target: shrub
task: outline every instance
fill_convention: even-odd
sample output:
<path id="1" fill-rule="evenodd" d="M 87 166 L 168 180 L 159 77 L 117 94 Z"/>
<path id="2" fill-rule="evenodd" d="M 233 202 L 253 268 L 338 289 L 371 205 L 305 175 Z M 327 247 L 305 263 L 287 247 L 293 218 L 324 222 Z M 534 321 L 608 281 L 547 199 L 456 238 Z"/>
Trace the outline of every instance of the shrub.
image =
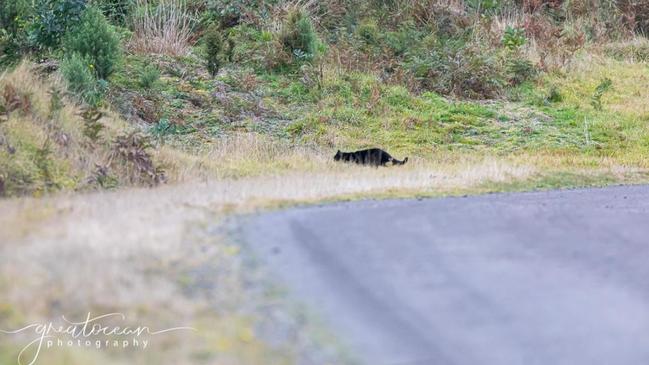
<path id="1" fill-rule="evenodd" d="M 165 181 L 165 177 L 164 170 L 155 164 L 149 151 L 152 147 L 149 138 L 137 132 L 133 132 L 122 135 L 116 137 L 107 164 L 117 170 L 121 170 L 128 179 L 130 183 L 139 184 L 143 184 L 151 186 L 157 185 Z"/>
<path id="2" fill-rule="evenodd" d="M 405 24 L 400 27 L 399 31 L 391 32 L 387 32 L 384 40 L 385 44 L 394 56 L 400 57 L 409 52 L 412 52 L 417 47 L 417 43 L 422 39 L 422 34 L 415 28 L 413 24 Z"/>
<path id="3" fill-rule="evenodd" d="M 29 0 L 14 0 L 12 1 L 0 1 L 0 67 L 10 64 L 20 59 L 21 54 L 28 48 L 28 40 L 26 34 L 26 30 L 32 15 L 33 9 Z"/>
<path id="4" fill-rule="evenodd" d="M 235 42 L 232 38 L 228 38 L 227 41 L 228 46 L 225 52 L 225 58 L 226 58 L 228 62 L 233 62 L 235 50 Z"/>
<path id="5" fill-rule="evenodd" d="M 146 65 L 141 71 L 139 78 L 139 83 L 141 87 L 148 90 L 154 87 L 157 83 L 160 77 L 160 70 L 156 66 L 152 65 Z"/>
<path id="6" fill-rule="evenodd" d="M 603 95 L 612 88 L 612 80 L 608 78 L 603 78 L 596 88 L 591 98 L 591 104 L 595 110 L 599 111 L 603 110 L 602 99 Z"/>
<path id="7" fill-rule="evenodd" d="M 376 45 L 379 41 L 379 31 L 378 27 L 376 23 L 372 21 L 366 21 L 359 25 L 356 31 L 357 35 L 368 45 Z"/>
<path id="8" fill-rule="evenodd" d="M 203 39 L 205 47 L 205 56 L 207 63 L 207 68 L 211 76 L 214 77 L 217 75 L 221 65 L 221 54 L 223 50 L 223 39 L 220 31 L 217 25 L 215 23 L 209 27 L 204 36 Z"/>
<path id="9" fill-rule="evenodd" d="M 15 35 L 22 29 L 24 29 L 31 14 L 31 1 L 25 0 L 13 0 L 11 1 L 4 1 L 0 2 L 0 28 L 10 34 Z"/>
<path id="10" fill-rule="evenodd" d="M 545 97 L 545 101 L 548 103 L 557 103 L 563 101 L 563 96 L 560 91 L 556 86 L 552 86 L 549 91 L 547 96 Z"/>
<path id="11" fill-rule="evenodd" d="M 217 1 L 211 0 L 206 1 L 202 0 L 198 2 L 203 1 L 206 9 L 201 15 L 202 18 L 201 23 L 207 25 L 215 23 L 219 24 L 220 28 L 224 30 L 234 27 L 240 24 L 245 11 L 251 11 L 259 6 L 260 2 L 253 0 L 221 0 Z"/>
<path id="12" fill-rule="evenodd" d="M 133 8 L 134 2 L 133 0 L 94 0 L 94 4 L 98 7 L 107 19 L 114 24 L 119 25 L 126 25 L 131 9 Z"/>
<path id="13" fill-rule="evenodd" d="M 16 52 L 13 40 L 10 34 L 4 29 L 0 29 L 0 70 L 6 66 L 18 60 L 18 52 Z"/>
<path id="14" fill-rule="evenodd" d="M 524 82 L 532 78 L 536 75 L 537 71 L 534 65 L 528 60 L 524 58 L 513 55 L 508 58 L 506 63 L 508 76 L 508 80 L 510 85 L 519 85 Z"/>
<path id="15" fill-rule="evenodd" d="M 515 50 L 519 48 L 524 45 L 527 41 L 524 29 L 520 28 L 514 28 L 508 25 L 504 32 L 502 39 L 502 43 L 506 48 L 511 50 Z"/>
<path id="16" fill-rule="evenodd" d="M 81 114 L 80 114 L 84 122 L 83 135 L 89 139 L 92 143 L 96 143 L 100 138 L 100 132 L 104 129 L 104 125 L 99 121 L 104 115 L 95 107 L 90 107 L 83 110 Z"/>
<path id="17" fill-rule="evenodd" d="M 318 45 L 318 39 L 312 22 L 308 14 L 299 8 L 290 12 L 286 20 L 283 25 L 280 36 L 280 41 L 286 50 L 292 54 L 296 59 L 308 61 L 314 58 L 316 54 Z"/>
<path id="18" fill-rule="evenodd" d="M 68 90 L 75 94 L 83 101 L 92 106 L 96 106 L 100 104 L 102 96 L 101 86 L 96 79 L 92 68 L 92 64 L 89 58 L 83 56 L 75 52 L 61 62 L 61 72 L 68 85 Z"/>
<path id="19" fill-rule="evenodd" d="M 37 46 L 43 48 L 50 48 L 59 46 L 62 38 L 69 29 L 80 21 L 86 7 L 86 0 L 35 0 L 35 16 L 33 21 L 30 26 L 30 37 L 32 42 Z"/>
<path id="20" fill-rule="evenodd" d="M 463 97 L 474 98 L 492 98 L 499 95 L 507 81 L 506 72 L 495 51 L 473 44 L 467 44 L 458 41 L 454 42 L 446 42 L 421 55 L 416 55 L 409 63 L 410 69 L 424 88 L 443 94 L 452 94 Z"/>
<path id="21" fill-rule="evenodd" d="M 79 53 L 80 55 L 89 59 L 97 77 L 101 79 L 107 79 L 113 72 L 120 58 L 119 39 L 113 28 L 99 10 L 95 8 L 89 8 L 83 15 L 79 25 L 65 37 L 64 44 L 66 51 L 73 53 Z"/>

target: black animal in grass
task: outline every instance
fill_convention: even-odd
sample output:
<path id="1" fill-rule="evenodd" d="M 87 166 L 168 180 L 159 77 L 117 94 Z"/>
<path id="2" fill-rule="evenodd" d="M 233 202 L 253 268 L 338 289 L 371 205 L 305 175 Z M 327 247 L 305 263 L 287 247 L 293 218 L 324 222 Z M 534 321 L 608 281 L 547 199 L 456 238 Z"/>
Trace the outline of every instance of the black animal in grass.
<path id="1" fill-rule="evenodd" d="M 364 165 L 379 166 L 386 166 L 389 162 L 393 165 L 403 165 L 408 161 L 408 157 L 406 157 L 401 161 L 394 158 L 387 152 L 378 148 L 372 148 L 370 149 L 366 149 L 353 152 L 341 152 L 339 149 L 334 157 L 335 161 L 351 162 Z"/>

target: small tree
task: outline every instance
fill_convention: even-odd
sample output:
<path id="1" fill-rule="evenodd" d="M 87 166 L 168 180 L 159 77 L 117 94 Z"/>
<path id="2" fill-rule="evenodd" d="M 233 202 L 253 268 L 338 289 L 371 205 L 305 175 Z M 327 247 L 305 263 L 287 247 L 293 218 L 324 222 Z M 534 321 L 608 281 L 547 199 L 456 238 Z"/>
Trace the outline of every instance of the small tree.
<path id="1" fill-rule="evenodd" d="M 89 59 L 97 77 L 100 79 L 106 79 L 114 72 L 115 68 L 121 57 L 118 37 L 112 26 L 108 22 L 102 13 L 97 8 L 88 8 L 84 13 L 79 24 L 68 33 L 64 39 L 64 46 L 66 50 L 71 53 L 76 53 Z"/>
<path id="2" fill-rule="evenodd" d="M 208 28 L 203 38 L 205 46 L 205 56 L 207 63 L 207 68 L 211 76 L 214 77 L 217 75 L 219 70 L 221 66 L 221 54 L 223 50 L 223 39 L 218 27 L 215 23 Z"/>
<path id="3" fill-rule="evenodd" d="M 87 58 L 77 53 L 73 53 L 65 58 L 61 63 L 61 72 L 68 85 L 68 89 L 78 97 L 89 105 L 93 106 L 97 106 L 101 103 L 102 93 L 94 74 L 90 66 L 92 62 Z"/>
<path id="4" fill-rule="evenodd" d="M 290 52 L 295 57 L 301 60 L 310 60 L 316 55 L 318 43 L 317 35 L 312 22 L 308 14 L 304 11 L 300 9 L 295 9 L 289 13 L 288 17 L 283 26 L 280 36 L 280 40 L 286 50 Z"/>

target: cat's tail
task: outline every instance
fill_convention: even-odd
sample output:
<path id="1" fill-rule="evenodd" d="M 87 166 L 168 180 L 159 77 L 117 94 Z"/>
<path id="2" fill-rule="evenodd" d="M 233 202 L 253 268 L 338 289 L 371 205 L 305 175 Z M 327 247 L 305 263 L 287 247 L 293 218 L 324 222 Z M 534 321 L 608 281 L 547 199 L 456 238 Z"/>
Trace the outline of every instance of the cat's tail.
<path id="1" fill-rule="evenodd" d="M 393 162 L 394 165 L 403 165 L 408 162 L 408 157 L 405 157 L 404 160 L 400 161 L 393 158 L 392 162 Z"/>

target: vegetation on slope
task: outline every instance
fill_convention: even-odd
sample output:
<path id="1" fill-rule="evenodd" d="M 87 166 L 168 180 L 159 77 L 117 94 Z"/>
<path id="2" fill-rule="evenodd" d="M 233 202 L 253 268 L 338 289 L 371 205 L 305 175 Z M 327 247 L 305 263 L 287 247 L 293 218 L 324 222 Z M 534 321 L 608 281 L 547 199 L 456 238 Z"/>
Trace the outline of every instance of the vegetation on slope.
<path id="1" fill-rule="evenodd" d="M 420 1 L 303 2 L 230 0 L 222 1 L 184 0 L 37 0 L 32 7 L 30 1 L 2 2 L 3 15 L 0 21 L 0 63 L 7 70 L 2 80 L 10 80 L 17 73 L 36 73 L 28 63 L 16 68 L 24 57 L 41 64 L 38 76 L 32 74 L 31 85 L 46 91 L 59 74 L 70 92 L 59 100 L 73 114 L 110 115 L 89 123 L 115 132 L 101 141 L 102 148 L 88 148 L 87 136 L 70 133 L 87 165 L 80 167 L 66 155 L 50 154 L 56 136 L 48 126 L 37 143 L 18 129 L 16 119 L 22 118 L 35 125 L 66 125 L 44 111 L 39 114 L 17 110 L 6 97 L 0 101 L 10 123 L 0 126 L 3 138 L 11 141 L 5 149 L 0 170 L 4 195 L 92 187 L 111 187 L 127 183 L 154 184 L 162 180 L 163 169 L 173 181 L 198 176 L 237 176 L 281 170 L 318 169 L 306 156 L 282 160 L 280 151 L 268 159 L 254 153 L 222 163 L 210 157 L 227 141 L 257 139 L 290 153 L 297 146 L 327 157 L 331 150 L 377 146 L 425 160 L 438 159 L 440 155 L 541 156 L 580 156 L 595 167 L 604 159 L 612 159 L 622 167 L 645 169 L 649 135 L 644 108 L 646 68 L 649 43 L 643 36 L 649 17 L 649 8 L 636 2 L 537 0 L 495 2 L 474 0 L 450 2 Z M 139 161 L 134 168 L 115 167 L 111 155 L 117 144 L 127 160 Z M 50 95 L 25 91 L 24 95 L 35 103 L 49 103 Z M 108 176 L 110 183 L 88 184 L 98 174 Z M 19 163 L 13 152 L 31 163 Z M 259 137 L 231 138 L 250 133 Z"/>

